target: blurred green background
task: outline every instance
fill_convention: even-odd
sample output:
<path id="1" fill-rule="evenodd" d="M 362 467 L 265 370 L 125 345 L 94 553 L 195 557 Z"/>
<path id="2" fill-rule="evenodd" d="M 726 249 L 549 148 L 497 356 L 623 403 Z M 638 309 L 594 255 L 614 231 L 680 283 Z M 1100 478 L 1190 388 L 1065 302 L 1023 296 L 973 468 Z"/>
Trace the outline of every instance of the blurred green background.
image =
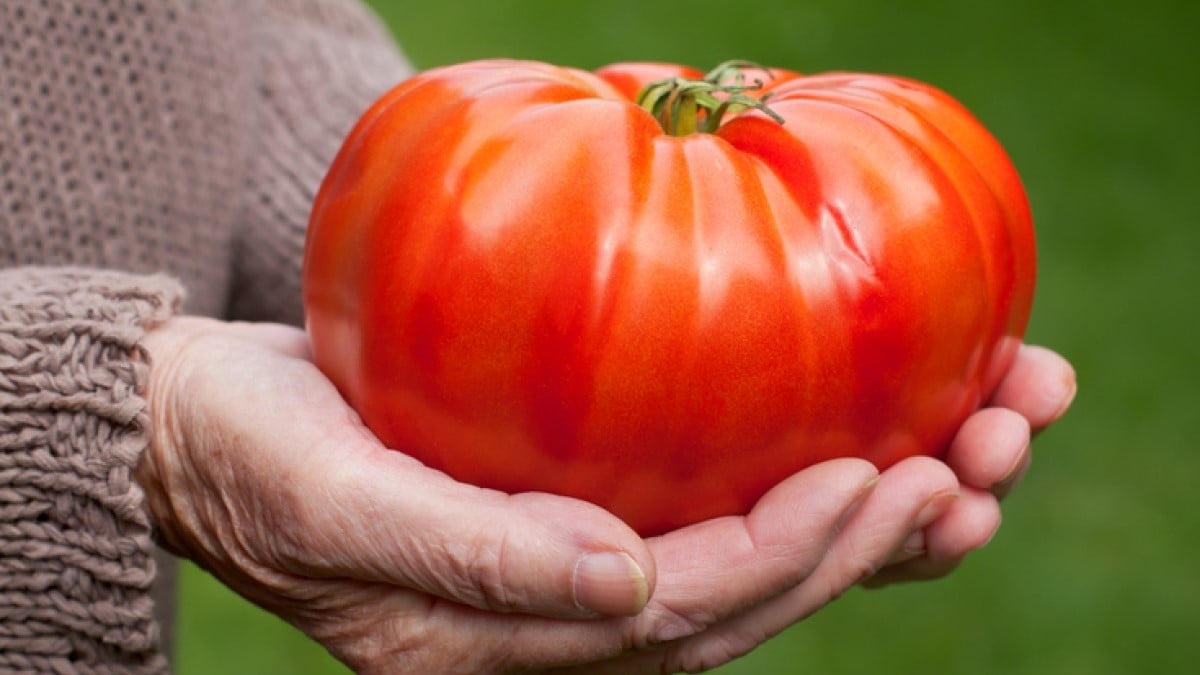
<path id="1" fill-rule="evenodd" d="M 871 592 L 857 590 L 720 673 L 731 674 L 820 673 L 1069 674 L 1194 673 L 1200 665 L 1200 455 L 1193 447 L 1200 435 L 1197 274 L 1200 251 L 1200 132 L 1200 3 L 1185 1 L 992 0 L 980 2 L 853 0 L 819 3 L 802 0 L 668 1 L 660 0 L 374 0 L 413 60 L 421 67 L 495 56 L 530 58 L 591 68 L 618 60 L 669 60 L 705 67 L 733 57 L 810 72 L 847 69 L 897 73 L 932 82 L 965 102 L 1007 147 L 1027 185 L 1039 231 L 1040 276 L 1029 340 L 1053 346 L 1076 363 L 1081 389 L 1069 418 L 1037 439 L 1035 468 L 1005 508 L 1005 525 L 995 540 L 946 580 Z M 184 574 L 177 670 L 184 675 L 219 673 L 343 673 L 347 672 L 283 623 L 244 603 L 190 567 Z"/>

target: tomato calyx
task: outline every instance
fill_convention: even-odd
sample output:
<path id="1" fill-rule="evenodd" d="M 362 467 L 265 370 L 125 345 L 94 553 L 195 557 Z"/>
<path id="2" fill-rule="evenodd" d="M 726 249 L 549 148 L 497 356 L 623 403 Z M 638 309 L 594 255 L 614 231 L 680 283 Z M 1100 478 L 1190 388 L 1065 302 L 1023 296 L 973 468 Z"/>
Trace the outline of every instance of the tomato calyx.
<path id="1" fill-rule="evenodd" d="M 756 70 L 765 74 L 768 79 L 774 79 L 771 71 L 752 62 L 735 60 L 722 63 L 698 81 L 676 76 L 649 83 L 638 95 L 637 104 L 654 116 L 666 133 L 676 136 L 684 136 L 696 133 L 715 133 L 730 112 L 756 108 L 781 125 L 785 120 L 765 103 L 772 94 L 756 97 L 747 93 L 761 90 L 765 85 L 764 80 L 756 78 L 747 82 L 746 70 Z"/>

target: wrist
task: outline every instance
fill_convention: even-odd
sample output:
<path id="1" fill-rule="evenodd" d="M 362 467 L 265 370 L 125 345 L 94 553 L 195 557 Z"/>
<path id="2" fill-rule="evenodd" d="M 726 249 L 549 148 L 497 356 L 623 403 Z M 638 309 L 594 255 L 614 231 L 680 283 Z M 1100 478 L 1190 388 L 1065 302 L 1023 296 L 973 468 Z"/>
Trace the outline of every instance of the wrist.
<path id="1" fill-rule="evenodd" d="M 181 402 L 188 399 L 180 394 L 187 389 L 190 380 L 187 354 L 204 332 L 208 319 L 181 316 L 170 319 L 147 331 L 142 343 L 149 367 L 144 393 L 148 420 L 149 442 L 134 472 L 134 479 L 143 490 L 155 538 L 158 544 L 175 554 L 191 558 L 193 553 L 183 543 L 189 540 L 179 531 L 186 505 L 180 502 L 186 491 L 179 487 L 183 474 L 178 452 L 187 447 L 184 436 Z"/>

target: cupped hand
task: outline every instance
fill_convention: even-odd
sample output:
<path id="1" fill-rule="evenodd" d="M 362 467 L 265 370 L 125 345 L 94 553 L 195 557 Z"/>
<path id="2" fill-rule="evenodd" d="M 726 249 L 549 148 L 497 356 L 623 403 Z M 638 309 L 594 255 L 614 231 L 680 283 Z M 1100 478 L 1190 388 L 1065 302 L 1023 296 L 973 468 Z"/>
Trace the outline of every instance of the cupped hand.
<path id="1" fill-rule="evenodd" d="M 862 460 L 838 460 L 809 468 L 774 488 L 748 516 L 717 519 L 644 541 L 606 512 L 578 501 L 541 494 L 506 495 L 461 484 L 377 443 L 310 361 L 304 333 L 287 327 L 176 319 L 151 335 L 146 344 L 155 362 L 149 391 L 155 440 L 138 473 L 164 544 L 202 564 L 234 589 L 295 624 L 359 672 L 500 672 L 573 666 L 589 671 L 633 673 L 707 669 L 742 654 L 862 581 L 870 584 L 943 575 L 968 551 L 982 544 L 998 524 L 998 498 L 1010 489 L 1027 465 L 1029 432 L 1052 422 L 1065 410 L 1075 386 L 1070 367 L 1050 351 L 1025 347 L 990 407 L 967 420 L 944 464 L 928 458 L 908 459 L 880 475 Z"/>
<path id="2" fill-rule="evenodd" d="M 235 590 L 294 624 L 358 672 L 510 672 L 572 667 L 589 671 L 631 673 L 706 669 L 743 654 L 880 569 L 909 536 L 938 519 L 954 504 L 960 483 L 947 465 L 927 457 L 907 460 L 881 474 L 862 460 L 834 460 L 800 472 L 774 489 L 745 517 L 719 518 L 645 541 L 597 506 L 546 494 L 508 495 L 464 485 L 378 443 L 309 360 L 305 333 L 288 327 L 178 318 L 155 330 L 145 342 L 153 363 L 148 391 L 154 440 L 138 471 L 161 542 L 197 562 Z"/>

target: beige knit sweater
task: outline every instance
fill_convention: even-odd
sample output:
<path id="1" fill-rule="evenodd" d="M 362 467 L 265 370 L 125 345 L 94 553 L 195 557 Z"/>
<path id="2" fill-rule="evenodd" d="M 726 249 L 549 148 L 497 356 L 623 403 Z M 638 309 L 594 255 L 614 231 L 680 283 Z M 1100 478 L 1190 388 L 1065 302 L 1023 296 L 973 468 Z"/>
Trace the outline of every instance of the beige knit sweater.
<path id="1" fill-rule="evenodd" d="M 355 0 L 49 0 L 42 2 L 0 2 L 0 673 L 141 673 L 167 670 L 151 596 L 156 574 L 148 515 L 131 473 L 148 442 L 146 405 L 140 394 L 150 366 L 138 343 L 146 330 L 178 310 L 213 316 L 300 323 L 299 268 L 308 209 L 316 188 L 344 133 L 368 103 L 410 71 L 384 30 Z"/>

